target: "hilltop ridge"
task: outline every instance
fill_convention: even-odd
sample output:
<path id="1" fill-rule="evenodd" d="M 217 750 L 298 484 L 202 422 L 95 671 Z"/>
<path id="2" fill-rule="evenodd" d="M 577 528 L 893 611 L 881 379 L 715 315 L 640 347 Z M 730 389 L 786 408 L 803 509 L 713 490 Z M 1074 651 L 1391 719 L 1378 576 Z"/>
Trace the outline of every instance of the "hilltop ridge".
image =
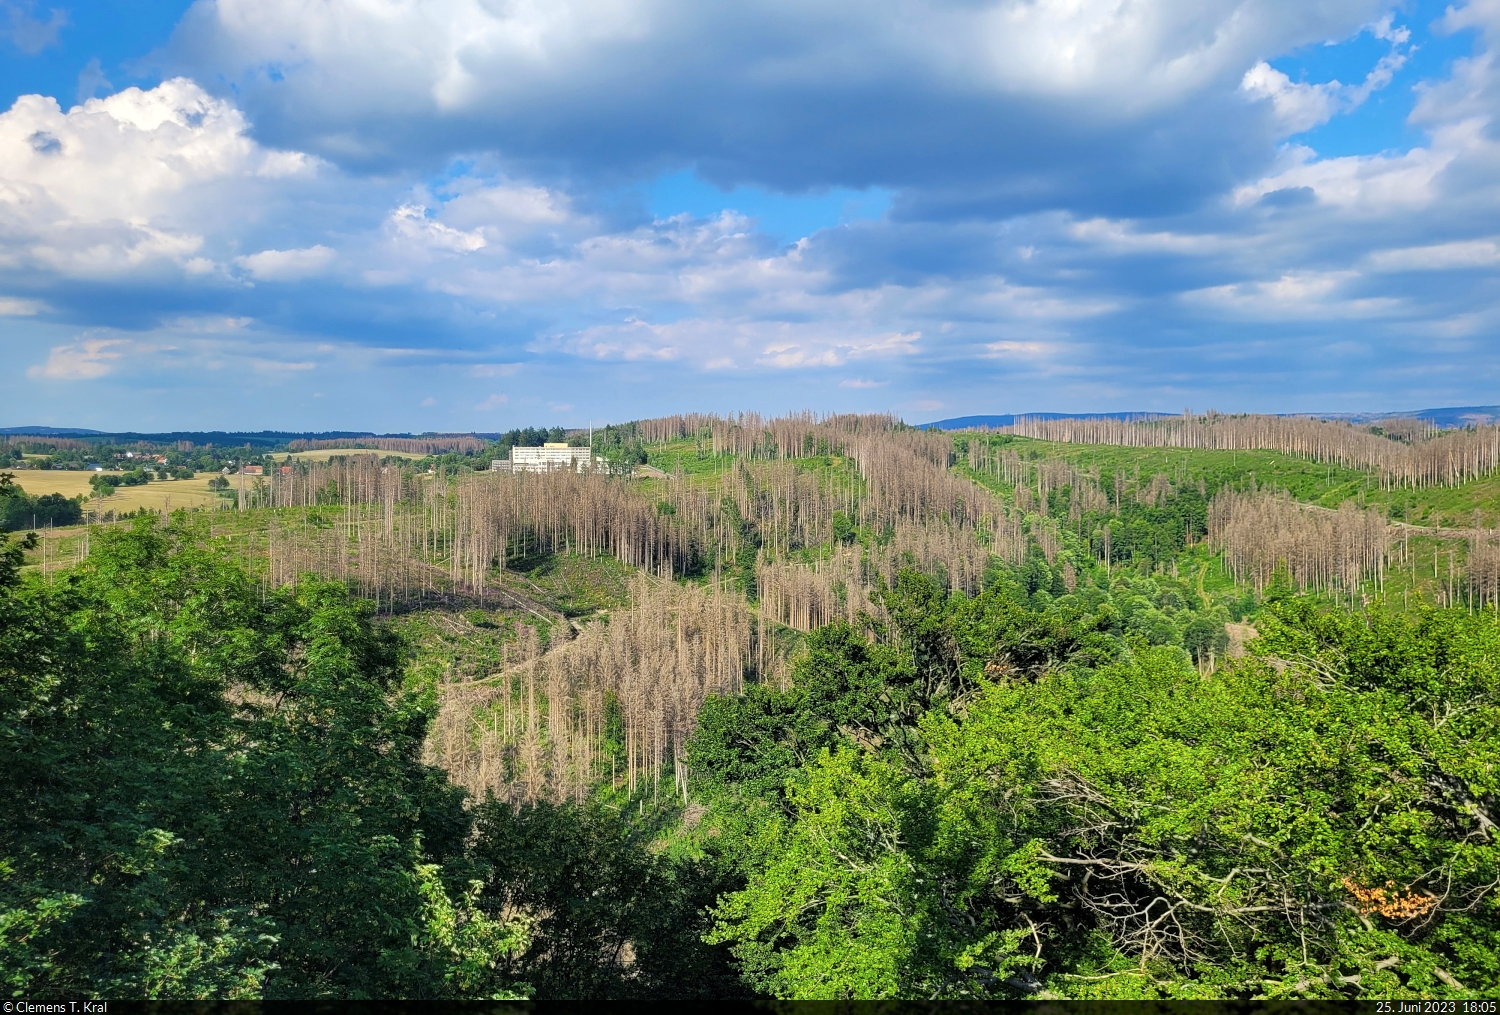
<path id="1" fill-rule="evenodd" d="M 1443 407 L 1406 411 L 1342 413 L 1334 412 L 1279 413 L 1273 415 L 1288 417 L 1303 416 L 1320 419 L 1345 421 L 1352 423 L 1371 423 L 1387 419 L 1419 419 L 1441 428 L 1483 425 L 1500 422 L 1500 405 Z M 1096 413 L 1069 413 L 1047 412 L 961 416 L 915 425 L 920 429 L 960 430 L 982 427 L 998 428 L 1014 425 L 1017 419 L 1106 419 L 1141 420 L 1162 418 L 1176 414 L 1142 411 Z"/>

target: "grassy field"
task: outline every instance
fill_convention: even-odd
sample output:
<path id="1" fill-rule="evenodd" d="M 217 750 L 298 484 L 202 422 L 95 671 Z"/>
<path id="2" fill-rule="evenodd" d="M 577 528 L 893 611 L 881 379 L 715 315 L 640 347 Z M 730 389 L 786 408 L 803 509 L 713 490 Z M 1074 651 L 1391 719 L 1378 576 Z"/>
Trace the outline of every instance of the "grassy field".
<path id="1" fill-rule="evenodd" d="M 647 449 L 648 463 L 672 476 L 679 466 L 687 476 L 711 476 L 732 466 L 734 456 L 726 454 L 716 457 L 711 454 L 706 445 L 691 438 L 650 445 Z"/>
<path id="2" fill-rule="evenodd" d="M 1426 527 L 1475 527 L 1491 528 L 1500 525 L 1500 475 L 1491 475 L 1456 487 L 1415 490 L 1372 491 L 1367 502 L 1384 506 L 1390 517 Z"/>
<path id="3" fill-rule="evenodd" d="M 715 456 L 705 451 L 700 457 L 700 448 L 692 438 L 651 445 L 647 448 L 649 465 L 673 477 L 679 467 L 687 481 L 692 484 L 712 487 L 720 475 L 733 471 L 740 456 L 728 452 Z M 824 455 L 790 459 L 791 464 L 800 472 L 816 471 L 821 472 L 834 471 L 858 485 L 863 485 L 851 461 L 840 455 Z M 668 489 L 669 480 L 645 479 L 642 488 L 653 496 Z M 768 464 L 764 459 L 752 461 L 752 468 Z"/>
<path id="4" fill-rule="evenodd" d="M 619 608 L 629 603 L 629 582 L 638 569 L 607 556 L 589 557 L 567 554 L 548 555 L 512 562 L 506 572 L 498 576 L 503 587 L 510 588 L 552 610 L 570 618 L 585 617 Z"/>
<path id="5" fill-rule="evenodd" d="M 1329 466 L 1273 451 L 1228 451 L 1164 448 L 1145 448 L 1048 442 L 1014 437 L 1006 446 L 1026 458 L 1068 459 L 1081 469 L 1134 475 L 1138 471 L 1143 479 L 1162 472 L 1177 482 L 1203 480 L 1211 492 L 1224 484 L 1243 485 L 1253 477 L 1257 485 L 1284 488 L 1298 499 L 1335 507 L 1344 501 L 1379 489 L 1372 477 L 1362 471 Z"/>
<path id="6" fill-rule="evenodd" d="M 216 498 L 206 485 L 213 475 L 203 473 L 190 480 L 155 481 L 141 486 L 132 487 L 120 486 L 112 496 L 102 499 L 102 510 L 123 513 L 144 507 L 156 510 L 168 510 L 214 506 Z M 60 493 L 67 497 L 82 496 L 92 504 L 92 491 L 88 482 L 94 473 L 85 471 L 43 470 L 23 470 L 14 473 L 16 483 L 30 495 Z"/>

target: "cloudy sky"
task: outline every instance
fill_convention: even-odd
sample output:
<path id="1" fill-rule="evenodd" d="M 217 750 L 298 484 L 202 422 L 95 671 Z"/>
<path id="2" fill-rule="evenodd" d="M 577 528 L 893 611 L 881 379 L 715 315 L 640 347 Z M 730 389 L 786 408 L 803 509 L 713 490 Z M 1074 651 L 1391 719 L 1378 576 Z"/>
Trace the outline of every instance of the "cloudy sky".
<path id="1" fill-rule="evenodd" d="M 0 0 L 0 424 L 131 428 L 474 430 L 626 419 L 680 410 L 893 410 L 912 422 L 970 413 L 1139 409 L 1382 410 L 1500 402 L 1500 0 L 1394 3 L 1360 0 L 304 0 Z"/>

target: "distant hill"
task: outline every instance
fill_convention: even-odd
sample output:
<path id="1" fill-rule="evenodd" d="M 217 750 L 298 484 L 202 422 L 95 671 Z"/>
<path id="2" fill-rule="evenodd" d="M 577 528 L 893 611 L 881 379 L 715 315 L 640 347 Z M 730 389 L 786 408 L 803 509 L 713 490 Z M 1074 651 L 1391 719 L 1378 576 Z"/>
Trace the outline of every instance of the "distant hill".
<path id="1" fill-rule="evenodd" d="M 0 435 L 23 435 L 65 437 L 96 436 L 102 435 L 101 431 L 86 429 L 49 427 L 43 426 L 33 426 L 29 427 L 18 427 L 0 428 Z"/>
<path id="2" fill-rule="evenodd" d="M 88 429 L 47 427 L 0 427 L 0 435 L 88 438 L 98 438 L 115 443 L 147 442 L 152 443 L 170 443 L 180 441 L 190 441 L 197 445 L 211 444 L 222 446 L 276 447 L 295 439 L 320 440 L 340 440 L 378 436 L 369 431 L 288 432 L 276 431 L 243 432 L 204 431 L 184 431 L 153 433 L 129 432 L 106 432 Z M 411 434 L 381 435 L 406 438 Z"/>
<path id="3" fill-rule="evenodd" d="M 1500 405 L 1434 408 L 1410 411 L 1357 413 L 1283 413 L 1282 416 L 1311 416 L 1322 419 L 1344 420 L 1353 423 L 1378 423 L 1381 419 L 1416 418 L 1442 428 L 1455 428 L 1500 423 Z M 1145 419 L 1164 418 L 1170 414 L 1141 412 L 1085 413 L 1039 413 L 963 416 L 917 425 L 922 429 L 961 430 L 982 427 L 998 428 L 1012 425 L 1019 416 L 1041 419 Z"/>
<path id="4" fill-rule="evenodd" d="M 1500 422 L 1500 405 L 1437 408 L 1425 409 L 1406 412 L 1333 414 L 1327 414 L 1324 418 L 1346 419 L 1352 422 L 1377 422 L 1383 419 L 1402 418 L 1417 418 L 1439 427 L 1450 428 L 1489 424 Z"/>
<path id="5" fill-rule="evenodd" d="M 1134 420 L 1162 418 L 1165 414 L 1148 412 L 1073 413 L 1040 412 L 1017 414 L 964 416 L 916 425 L 921 429 L 960 430 L 984 427 L 998 428 L 1013 425 L 1016 419 L 1022 416 L 1035 419 L 1095 419 L 1104 418 Z"/>

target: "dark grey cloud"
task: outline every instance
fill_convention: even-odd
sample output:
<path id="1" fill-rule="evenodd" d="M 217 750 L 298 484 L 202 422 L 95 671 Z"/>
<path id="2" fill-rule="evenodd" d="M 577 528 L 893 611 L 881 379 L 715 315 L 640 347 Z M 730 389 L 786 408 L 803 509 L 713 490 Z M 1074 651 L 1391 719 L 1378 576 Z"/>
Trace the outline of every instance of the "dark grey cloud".
<path id="1" fill-rule="evenodd" d="M 1263 168 L 1278 130 L 1269 102 L 1251 102 L 1239 85 L 1255 62 L 1310 42 L 1346 37 L 1383 12 L 1376 0 L 1337 0 L 1315 5 L 1275 0 L 1152 0 L 1138 4 L 941 0 L 918 5 L 878 2 L 702 4 L 679 0 L 576 0 L 536 6 L 441 0 L 412 6 L 290 0 L 199 0 L 160 59 L 161 65 L 233 94 L 265 143 L 314 153 L 356 170 L 431 169 L 457 154 L 495 151 L 519 175 L 540 179 L 631 180 L 688 165 L 724 188 L 746 183 L 791 192 L 826 186 L 901 188 L 897 215 L 997 217 L 1048 206 L 1132 213 L 1182 207 Z"/>
<path id="2" fill-rule="evenodd" d="M 178 390 L 196 376 L 239 400 L 224 376 L 253 377 L 288 416 L 264 424 L 482 428 L 568 411 L 616 418 L 681 408 L 889 408 L 916 416 L 1036 409 L 1362 409 L 1482 401 L 1500 373 L 1500 142 L 1496 142 L 1497 74 L 1486 48 L 1500 17 L 1488 2 L 1446 16 L 1477 29 L 1476 54 L 1420 88 L 1413 122 L 1427 137 L 1413 148 L 1332 159 L 1284 141 L 1291 127 L 1346 109 L 1348 96 L 1271 71 L 1262 61 L 1299 44 L 1346 37 L 1383 12 L 1374 3 L 1061 3 L 692 5 L 669 1 L 504 6 L 472 0 L 387 5 L 291 0 L 200 2 L 158 62 L 192 75 L 69 113 L 30 98 L 0 117 L 0 184 L 29 198 L 0 206 L 0 315 L 28 343 L 0 396 L 40 405 L 75 392 L 127 404 L 130 390 Z M 689 164 L 715 183 L 779 189 L 880 186 L 895 193 L 888 214 L 816 231 L 788 246 L 736 213 L 653 218 L 632 183 Z M 390 422 L 336 417 L 318 399 L 336 396 Z"/>

